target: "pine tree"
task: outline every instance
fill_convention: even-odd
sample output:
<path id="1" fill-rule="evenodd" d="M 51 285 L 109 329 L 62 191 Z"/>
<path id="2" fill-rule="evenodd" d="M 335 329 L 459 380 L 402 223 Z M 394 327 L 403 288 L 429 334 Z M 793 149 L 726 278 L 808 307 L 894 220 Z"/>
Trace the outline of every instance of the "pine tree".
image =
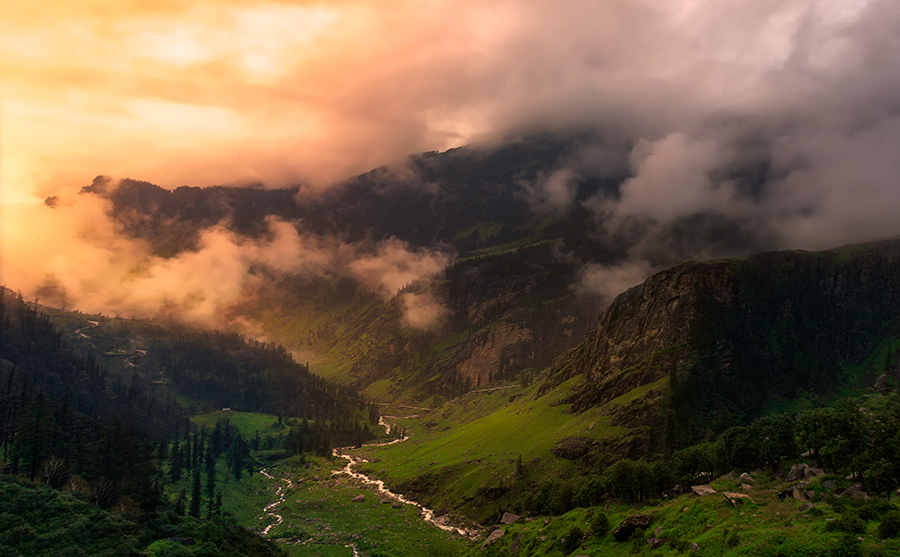
<path id="1" fill-rule="evenodd" d="M 214 515 L 215 505 L 214 503 L 216 482 L 216 473 L 215 466 L 216 460 L 213 454 L 212 446 L 210 445 L 206 454 L 206 478 L 207 480 L 206 487 L 208 499 L 208 515 L 210 518 Z"/>
<path id="2" fill-rule="evenodd" d="M 181 447 L 178 440 L 176 440 L 173 445 L 170 451 L 170 455 L 169 472 L 172 483 L 176 483 L 180 480 L 182 472 L 182 460 Z"/>
<path id="3" fill-rule="evenodd" d="M 201 511 L 201 489 L 200 470 L 198 468 L 194 470 L 194 474 L 192 488 L 192 496 L 189 513 L 191 517 L 199 518 Z"/>

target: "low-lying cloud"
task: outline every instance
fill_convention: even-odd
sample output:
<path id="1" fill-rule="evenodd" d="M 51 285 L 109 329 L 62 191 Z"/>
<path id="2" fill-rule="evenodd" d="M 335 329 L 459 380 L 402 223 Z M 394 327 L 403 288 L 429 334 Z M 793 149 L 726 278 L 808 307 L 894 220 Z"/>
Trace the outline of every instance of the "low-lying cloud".
<path id="1" fill-rule="evenodd" d="M 0 280 L 13 282 L 6 284 L 47 304 L 87 312 L 129 317 L 174 319 L 206 327 L 226 326 L 228 308 L 245 294 L 253 282 L 264 278 L 260 273 L 302 276 L 351 276 L 387 299 L 394 297 L 403 286 L 430 279 L 453 261 L 450 253 L 411 248 L 394 237 L 375 246 L 347 244 L 333 238 L 299 233 L 296 226 L 273 217 L 267 219 L 268 234 L 259 239 L 239 236 L 220 224 L 201 231 L 196 250 L 183 251 L 170 258 L 155 255 L 146 242 L 123 235 L 116 222 L 107 215 L 109 201 L 97 195 L 80 195 L 73 200 L 57 202 L 54 206 L 22 206 L 2 220 L 4 259 L 19 269 L 29 269 L 25 276 L 4 272 Z M 443 312 L 436 301 L 423 299 L 405 301 L 408 325 L 427 328 Z"/>

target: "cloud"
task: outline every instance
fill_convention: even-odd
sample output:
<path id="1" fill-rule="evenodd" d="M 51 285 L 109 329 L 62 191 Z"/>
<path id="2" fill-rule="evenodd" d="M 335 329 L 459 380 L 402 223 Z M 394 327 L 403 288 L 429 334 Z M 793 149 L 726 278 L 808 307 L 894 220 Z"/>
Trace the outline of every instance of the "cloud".
<path id="1" fill-rule="evenodd" d="M 540 175 L 535 184 L 523 183 L 529 205 L 535 212 L 550 211 L 565 211 L 569 209 L 574 201 L 577 191 L 579 177 L 571 168 L 561 168 L 548 176 Z"/>
<path id="2" fill-rule="evenodd" d="M 631 154 L 634 176 L 626 180 L 621 187 L 621 197 L 616 210 L 619 215 L 643 215 L 661 222 L 669 222 L 679 217 L 689 216 L 696 213 L 725 208 L 734 194 L 728 183 L 712 184 L 709 175 L 717 162 L 717 146 L 711 142 L 693 141 L 682 133 L 672 133 L 659 140 L 651 142 L 643 139 L 638 142 Z"/>
<path id="3" fill-rule="evenodd" d="M 616 296 L 632 286 L 642 283 L 655 270 L 645 261 L 631 261 L 619 265 L 605 266 L 594 264 L 588 264 L 583 268 L 578 282 L 575 286 L 575 290 L 600 296 L 604 303 L 610 303 Z"/>
<path id="4" fill-rule="evenodd" d="M 452 254 L 421 249 L 411 251 L 406 244 L 394 238 L 373 246 L 343 243 L 333 238 L 299 233 L 294 225 L 270 216 L 267 220 L 268 234 L 258 239 L 240 236 L 219 225 L 201 231 L 197 247 L 168 258 L 155 255 L 148 243 L 124 235 L 115 221 L 108 216 L 109 201 L 97 195 L 82 195 L 50 205 L 22 205 L 4 218 L 0 227 L 4 262 L 14 272 L 4 271 L 6 285 L 49 304 L 87 312 L 119 315 L 126 317 L 174 319 L 206 327 L 226 326 L 229 307 L 252 290 L 254 282 L 271 275 L 320 276 L 352 276 L 389 300 L 405 285 L 428 280 L 452 261 Z M 425 295 L 405 300 L 412 326 L 423 327 L 443 313 L 438 303 Z M 28 273 L 15 272 L 19 269 L 29 269 Z"/>
<path id="5" fill-rule="evenodd" d="M 411 327 L 419 329 L 429 329 L 439 324 L 441 320 L 447 313 L 447 308 L 442 304 L 431 294 L 427 293 L 406 293 L 402 295 L 403 307 L 404 314 L 403 323 Z"/>
<path id="6" fill-rule="evenodd" d="M 374 253 L 362 255 L 347 265 L 351 273 L 374 290 L 379 291 L 388 299 L 401 289 L 419 281 L 427 279 L 440 272 L 452 262 L 452 256 L 448 254 L 420 248 L 410 252 L 407 242 L 392 238 L 380 244 Z"/>
<path id="7" fill-rule="evenodd" d="M 104 207 L 83 201 L 50 209 L 39 204 L 51 193 L 63 199 L 95 174 L 127 176 L 167 186 L 260 182 L 269 187 L 302 182 L 310 192 L 415 153 L 537 129 L 594 128 L 607 141 L 588 146 L 528 187 L 531 206 L 540 210 L 572 206 L 572 185 L 581 180 L 627 175 L 616 192 L 585 203 L 597 212 L 600 235 L 628 240 L 627 261 L 655 268 L 676 257 L 718 255 L 768 247 L 815 248 L 897 234 L 900 121 L 900 4 L 892 0 L 730 0 L 654 2 L 610 0 L 458 2 L 292 1 L 169 1 L 137 4 L 74 0 L 52 5 L 19 2 L 6 7 L 0 25 L 0 71 L 3 75 L 0 196 L 3 201 L 3 257 L 29 273 L 55 276 L 66 291 L 101 303 L 104 278 L 174 280 L 189 264 L 231 270 L 216 257 L 237 257 L 241 262 L 216 296 L 224 301 L 254 264 L 277 269 L 344 269 L 386 295 L 443 263 L 442 256 L 412 251 L 393 240 L 369 252 L 325 239 L 291 235 L 289 223 L 270 222 L 276 247 L 228 236 L 222 229 L 211 229 L 202 250 L 181 260 L 154 260 L 141 243 L 123 238 L 102 215 Z M 172 294 L 169 303 L 207 315 L 219 303 Z M 126 292 L 108 303 L 136 299 Z"/>

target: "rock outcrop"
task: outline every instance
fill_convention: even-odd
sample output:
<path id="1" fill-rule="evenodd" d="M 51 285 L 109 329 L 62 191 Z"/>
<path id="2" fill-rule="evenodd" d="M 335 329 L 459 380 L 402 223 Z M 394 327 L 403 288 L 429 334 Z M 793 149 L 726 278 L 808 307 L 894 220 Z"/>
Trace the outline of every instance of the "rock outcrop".
<path id="1" fill-rule="evenodd" d="M 705 262 L 688 262 L 658 273 L 618 296 L 600 317 L 599 327 L 588 334 L 582 343 L 556 360 L 540 392 L 545 392 L 573 377 L 581 375 L 585 381 L 568 400 L 576 412 L 607 404 L 618 397 L 642 388 L 630 402 L 630 410 L 614 417 L 613 425 L 626 426 L 644 442 L 631 441 L 629 457 L 664 449 L 670 444 L 686 444 L 703 435 L 706 415 L 739 422 L 758 416 L 771 396 L 793 397 L 800 390 L 808 392 L 824 391 L 843 379 L 839 373 L 843 362 L 864 360 L 869 349 L 886 335 L 884 324 L 900 322 L 900 241 L 886 241 L 814 253 L 798 251 L 764 253 L 752 257 Z M 818 470 L 809 466 L 802 472 L 805 479 Z"/>

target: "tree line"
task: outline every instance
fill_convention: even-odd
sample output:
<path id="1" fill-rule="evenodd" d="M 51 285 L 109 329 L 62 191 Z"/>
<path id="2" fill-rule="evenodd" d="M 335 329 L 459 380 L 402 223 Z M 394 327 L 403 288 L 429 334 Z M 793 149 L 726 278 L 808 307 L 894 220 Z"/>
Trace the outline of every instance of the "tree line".
<path id="1" fill-rule="evenodd" d="M 689 490 L 690 486 L 706 483 L 717 477 L 734 471 L 749 472 L 762 468 L 776 470 L 793 461 L 802 460 L 818 463 L 830 474 L 853 477 L 868 493 L 889 498 L 900 484 L 900 394 L 895 393 L 879 399 L 877 407 L 867 408 L 845 399 L 829 407 L 801 411 L 796 414 L 778 414 L 759 418 L 750 425 L 729 428 L 711 441 L 695 444 L 666 456 L 660 455 L 652 460 L 621 459 L 606 467 L 598 461 L 588 466 L 577 481 L 556 479 L 540 484 L 519 502 L 519 509 L 533 514 L 562 514 L 577 507 L 595 506 L 609 498 L 630 502 L 640 502 L 672 496 L 677 489 Z M 520 476 L 527 476 L 527 468 L 518 463 Z"/>

